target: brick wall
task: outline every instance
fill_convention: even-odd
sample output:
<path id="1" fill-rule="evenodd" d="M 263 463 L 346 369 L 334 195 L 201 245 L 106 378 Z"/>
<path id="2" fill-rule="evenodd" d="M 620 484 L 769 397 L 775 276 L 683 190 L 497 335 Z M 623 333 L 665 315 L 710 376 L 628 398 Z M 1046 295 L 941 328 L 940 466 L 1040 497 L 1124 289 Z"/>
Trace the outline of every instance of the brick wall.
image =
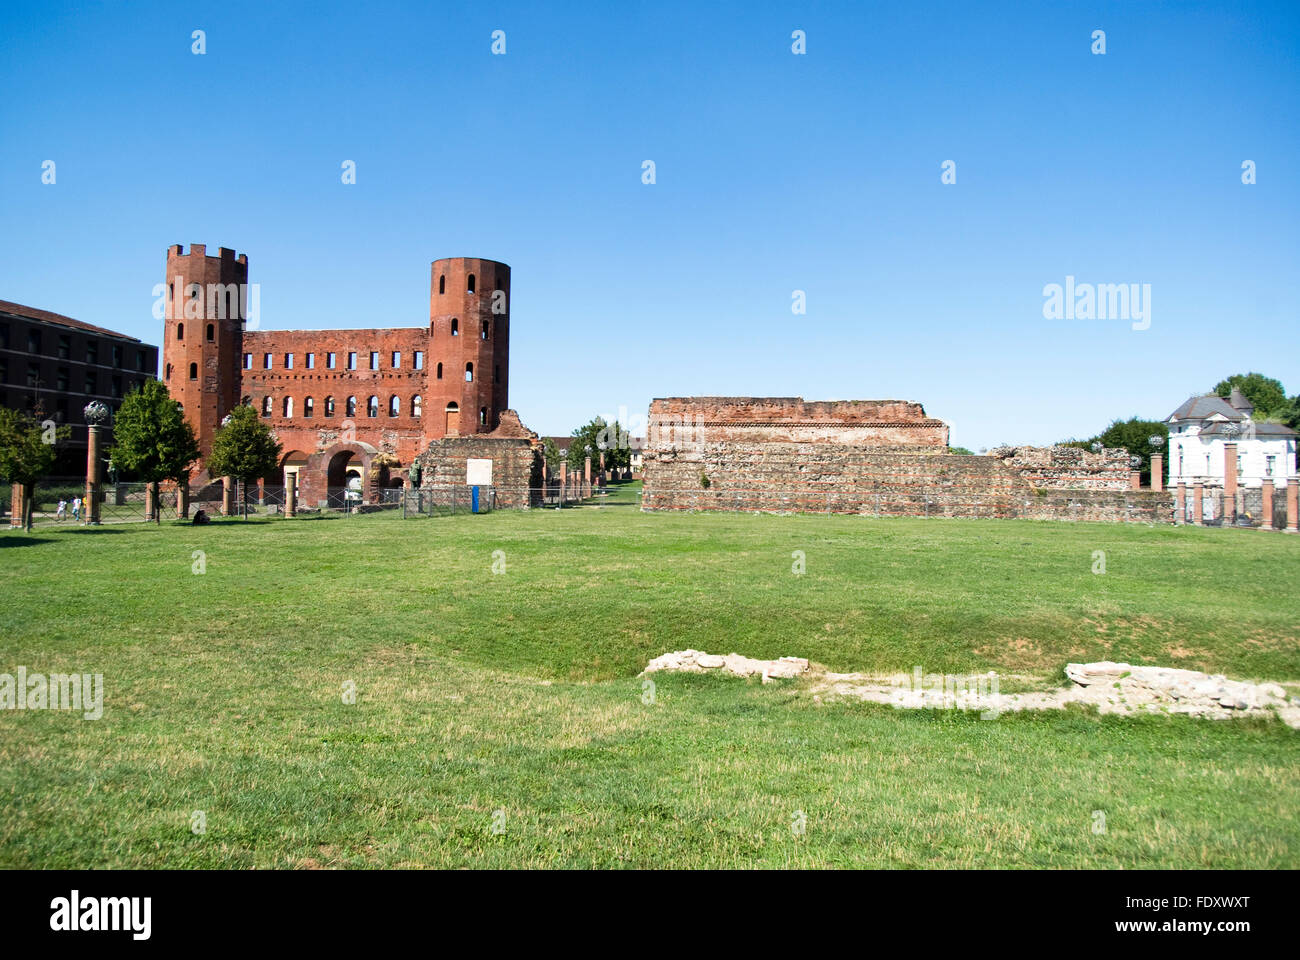
<path id="1" fill-rule="evenodd" d="M 425 438 L 443 436 L 446 421 L 435 399 L 428 396 L 429 353 L 430 339 L 424 327 L 317 331 L 246 331 L 243 337 L 242 392 L 260 413 L 269 399 L 271 414 L 266 420 L 282 443 L 288 459 L 297 461 L 346 437 L 395 455 L 407 465 L 422 448 Z M 377 399 L 377 416 L 369 417 L 369 397 Z M 347 398 L 355 398 L 356 412 L 348 416 Z M 292 400 L 291 415 L 285 416 L 285 400 Z M 394 397 L 397 401 L 397 416 L 389 415 Z M 356 369 L 349 369 L 349 358 L 355 353 Z M 267 354 L 271 356 L 271 368 L 264 366 Z M 372 353 L 379 367 L 371 370 Z M 308 416 L 307 401 L 310 397 L 313 406 Z M 334 369 L 328 366 L 331 353 L 334 358 Z M 413 406 L 419 397 L 419 416 Z M 415 367 L 418 353 L 422 367 Z"/>
<path id="2" fill-rule="evenodd" d="M 1008 448 L 999 456 L 959 456 L 947 454 L 947 426 L 926 417 L 920 405 L 891 400 L 810 404 L 799 399 L 677 398 L 653 403 L 645 452 L 643 509 L 853 513 L 857 514 L 1169 522 L 1172 514 L 1172 494 L 1128 490 L 1128 459 L 1124 450 L 1096 454 L 1071 448 Z"/>

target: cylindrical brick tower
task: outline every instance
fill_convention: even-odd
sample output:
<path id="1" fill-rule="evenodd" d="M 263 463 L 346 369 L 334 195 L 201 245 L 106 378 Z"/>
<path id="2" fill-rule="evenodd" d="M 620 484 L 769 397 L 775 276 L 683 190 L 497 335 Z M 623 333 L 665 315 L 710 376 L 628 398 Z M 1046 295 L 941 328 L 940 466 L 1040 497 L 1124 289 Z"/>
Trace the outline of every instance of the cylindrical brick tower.
<path id="1" fill-rule="evenodd" d="M 220 421 L 240 401 L 243 319 L 248 271 L 247 256 L 222 247 L 216 256 L 207 256 L 204 244 L 192 244 L 188 255 L 179 244 L 168 248 L 165 277 L 167 304 L 163 351 L 163 377 L 170 395 L 181 403 L 199 442 L 201 456 L 206 459 Z"/>
<path id="2" fill-rule="evenodd" d="M 430 317 L 427 368 L 428 397 L 425 401 L 425 439 L 436 439 L 446 435 L 488 432 L 497 427 L 501 413 L 508 408 L 510 268 L 505 263 L 475 258 L 450 258 L 433 261 L 431 269 Z"/>

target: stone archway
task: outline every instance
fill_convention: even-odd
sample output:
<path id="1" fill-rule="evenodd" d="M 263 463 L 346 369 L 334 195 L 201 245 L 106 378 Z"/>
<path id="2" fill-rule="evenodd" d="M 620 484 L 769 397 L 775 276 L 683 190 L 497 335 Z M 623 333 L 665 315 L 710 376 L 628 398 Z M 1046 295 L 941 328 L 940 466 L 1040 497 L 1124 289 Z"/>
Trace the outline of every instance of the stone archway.
<path id="1" fill-rule="evenodd" d="M 455 436 L 459 434 L 460 411 L 457 403 L 453 401 L 447 404 L 445 410 L 445 436 Z"/>
<path id="2" fill-rule="evenodd" d="M 340 496 L 348 484 L 349 476 L 361 477 L 363 495 L 368 503 L 370 499 L 370 485 L 366 483 L 371 461 L 379 453 L 378 449 L 368 443 L 353 441 L 333 444 L 309 457 L 299 469 L 300 498 L 305 506 L 315 506 L 321 501 L 329 500 L 332 494 Z"/>

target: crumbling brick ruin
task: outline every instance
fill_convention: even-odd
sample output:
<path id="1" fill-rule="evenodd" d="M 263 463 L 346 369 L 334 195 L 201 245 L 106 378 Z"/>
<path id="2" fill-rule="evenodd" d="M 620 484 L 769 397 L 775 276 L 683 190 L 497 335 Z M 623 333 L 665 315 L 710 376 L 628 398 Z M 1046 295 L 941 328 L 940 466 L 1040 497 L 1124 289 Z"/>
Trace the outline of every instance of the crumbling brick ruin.
<path id="1" fill-rule="evenodd" d="M 948 454 L 948 427 L 943 421 L 928 417 L 920 404 L 892 400 L 807 402 L 800 398 L 735 398 L 701 397 L 656 399 L 651 404 L 645 453 L 643 510 L 700 509 L 779 512 L 813 512 L 962 517 L 1027 517 L 1048 519 L 1169 521 L 1173 502 L 1167 493 L 1130 490 L 1128 452 L 1115 448 L 1096 453 L 1071 448 L 1006 448 L 981 457 Z"/>
<path id="2" fill-rule="evenodd" d="M 541 441 L 537 434 L 523 425 L 514 410 L 507 410 L 501 415 L 498 427 L 490 433 L 461 436 L 448 436 L 432 442 L 415 460 L 419 467 L 419 489 L 436 491 L 465 485 L 468 459 L 489 459 L 493 461 L 492 485 L 495 492 L 497 508 L 525 508 L 532 505 L 530 492 L 542 487 Z"/>

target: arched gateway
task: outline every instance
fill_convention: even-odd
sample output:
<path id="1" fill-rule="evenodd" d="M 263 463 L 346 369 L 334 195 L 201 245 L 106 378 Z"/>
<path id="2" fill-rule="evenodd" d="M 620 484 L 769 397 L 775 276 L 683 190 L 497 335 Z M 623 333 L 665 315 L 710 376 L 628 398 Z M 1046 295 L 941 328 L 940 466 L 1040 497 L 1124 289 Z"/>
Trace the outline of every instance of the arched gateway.
<path id="1" fill-rule="evenodd" d="M 359 480 L 363 498 L 367 503 L 376 500 L 369 479 L 371 462 L 379 453 L 379 449 L 368 443 L 359 441 L 337 442 L 310 456 L 299 470 L 300 499 L 304 505 L 312 507 L 335 496 L 341 497 L 344 490 Z"/>

